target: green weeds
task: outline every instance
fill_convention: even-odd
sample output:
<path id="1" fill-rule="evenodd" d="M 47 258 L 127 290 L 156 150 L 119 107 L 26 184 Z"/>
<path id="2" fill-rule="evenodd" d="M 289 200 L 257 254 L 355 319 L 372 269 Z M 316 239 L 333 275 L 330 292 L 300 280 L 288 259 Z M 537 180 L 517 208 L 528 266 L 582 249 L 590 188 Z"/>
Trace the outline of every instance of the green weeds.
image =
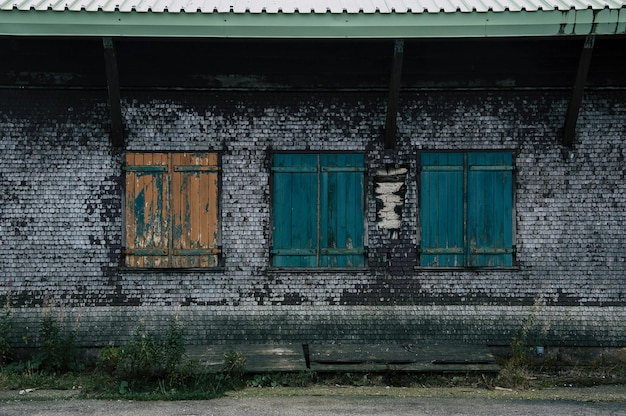
<path id="1" fill-rule="evenodd" d="M 109 346 L 102 349 L 97 360 L 97 368 L 102 371 L 122 381 L 126 381 L 130 385 L 154 380 L 175 378 L 183 362 L 185 347 L 184 337 L 185 333 L 184 329 L 178 322 L 176 318 L 172 318 L 162 339 L 155 333 L 146 330 L 143 322 L 139 324 L 130 340 L 124 345 L 120 347 Z"/>
<path id="2" fill-rule="evenodd" d="M 142 323 L 138 325 L 133 335 L 127 343 L 118 347 L 111 346 L 103 348 L 98 356 L 96 370 L 102 375 L 109 377 L 109 383 L 117 387 L 98 393 L 98 397 L 121 396 L 137 400 L 156 399 L 168 400 L 177 399 L 209 398 L 223 394 L 227 385 L 224 374 L 212 373 L 202 369 L 194 362 L 185 357 L 185 331 L 175 316 L 170 321 L 164 335 L 160 336 L 156 332 L 148 331 Z"/>
<path id="3" fill-rule="evenodd" d="M 315 385 L 364 387 L 379 386 L 422 388 L 461 387 L 493 389 L 502 388 L 519 390 L 528 389 L 539 389 L 557 386 L 585 386 L 605 384 L 626 384 L 626 349 L 612 353 L 611 360 L 604 359 L 592 366 L 567 366 L 554 355 L 540 362 L 534 354 L 538 338 L 545 332 L 535 330 L 535 322 L 530 318 L 513 338 L 510 350 L 511 356 L 499 362 L 501 369 L 498 374 L 462 373 L 449 374 L 407 373 L 402 371 L 317 373 L 307 370 L 298 372 L 250 374 L 246 370 L 247 358 L 235 349 L 224 353 L 222 369 L 214 372 L 185 355 L 185 329 L 174 316 L 161 331 L 149 330 L 141 321 L 125 344 L 117 346 L 108 346 L 100 350 L 95 366 L 87 367 L 85 358 L 77 344 L 78 331 L 64 324 L 62 315 L 45 312 L 40 325 L 38 349 L 26 361 L 10 361 L 15 355 L 10 348 L 11 312 L 5 307 L 0 317 L 0 389 L 78 389 L 85 398 L 121 398 L 135 400 L 180 400 L 206 399 L 221 396 L 228 391 L 249 388 L 305 387 Z"/>
<path id="4" fill-rule="evenodd" d="M 73 371 L 82 371 L 84 368 L 84 362 L 76 345 L 76 331 L 74 327 L 68 331 L 63 331 L 61 327 L 61 318 L 55 318 L 49 312 L 43 316 L 40 334 L 41 338 L 41 352 L 33 358 L 38 362 L 42 370 L 47 373 L 53 373 Z"/>
<path id="5" fill-rule="evenodd" d="M 185 329 L 175 317 L 170 320 L 164 332 L 148 331 L 142 321 L 138 324 L 134 333 L 124 345 L 103 347 L 97 358 L 95 367 L 87 367 L 85 358 L 77 344 L 77 328 L 64 329 L 62 314 L 51 314 L 47 309 L 42 318 L 39 335 L 39 347 L 24 361 L 9 361 L 11 349 L 8 345 L 10 322 L 9 311 L 0 316 L 0 345 L 3 359 L 0 366 L 0 389 L 21 389 L 26 388 L 49 389 L 74 389 L 79 388 L 83 397 L 104 398 L 124 398 L 136 400 L 159 400 L 206 399 L 222 395 L 226 390 L 245 386 L 243 379 L 243 367 L 246 358 L 241 356 L 236 360 L 225 361 L 225 366 L 229 371 L 216 372 L 208 370 L 185 356 Z"/>
<path id="6" fill-rule="evenodd" d="M 248 387 L 254 387 L 258 388 L 267 387 L 273 388 L 278 387 L 305 387 L 313 384 L 318 381 L 318 379 L 315 372 L 308 370 L 305 371 L 285 373 L 276 373 L 256 374 L 246 378 L 245 382 Z"/>

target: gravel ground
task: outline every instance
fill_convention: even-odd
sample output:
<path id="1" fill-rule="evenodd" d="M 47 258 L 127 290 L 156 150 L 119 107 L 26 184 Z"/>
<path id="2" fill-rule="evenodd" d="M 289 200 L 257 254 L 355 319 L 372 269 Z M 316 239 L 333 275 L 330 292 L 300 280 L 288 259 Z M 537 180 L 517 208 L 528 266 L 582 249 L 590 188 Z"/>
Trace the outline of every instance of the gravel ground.
<path id="1" fill-rule="evenodd" d="M 317 386 L 300 388 L 296 387 L 256 388 L 250 387 L 239 391 L 229 392 L 226 396 L 232 399 L 245 399 L 257 397 L 288 397 L 307 396 L 324 397 L 347 396 L 379 396 L 404 398 L 409 397 L 440 398 L 469 398 L 535 400 L 563 400 L 583 402 L 623 402 L 626 406 L 626 385 L 607 385 L 590 387 L 573 387 L 561 386 L 549 388 L 522 390 L 474 388 L 470 387 L 434 387 L 420 388 L 389 387 Z M 0 401 L 32 401 L 75 400 L 80 398 L 80 389 L 63 390 L 27 389 L 25 390 L 10 390 L 0 391 Z"/>
<path id="2" fill-rule="evenodd" d="M 546 414 L 552 416 L 626 416 L 626 386 L 605 386 L 589 388 L 558 388 L 519 392 L 503 390 L 485 390 L 466 388 L 409 388 L 353 387 L 275 388 L 251 388 L 231 394 L 226 397 L 207 401 L 137 402 L 122 400 L 82 400 L 77 398 L 79 392 L 74 390 L 66 391 L 37 390 L 28 392 L 10 391 L 0 392 L 0 416 L 201 416 L 298 416 L 365 415 L 388 416 L 406 415 L 425 416 L 474 415 L 486 416 Z"/>

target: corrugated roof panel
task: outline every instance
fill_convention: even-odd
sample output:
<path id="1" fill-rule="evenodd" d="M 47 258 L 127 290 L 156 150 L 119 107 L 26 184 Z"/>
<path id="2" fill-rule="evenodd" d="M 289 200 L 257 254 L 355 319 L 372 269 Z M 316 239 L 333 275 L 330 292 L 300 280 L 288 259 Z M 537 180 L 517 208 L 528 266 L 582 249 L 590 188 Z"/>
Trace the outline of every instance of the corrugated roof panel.
<path id="1" fill-rule="evenodd" d="M 31 2 L 31 3 L 29 7 L 28 2 L 24 2 L 22 8 L 22 10 L 30 10 L 28 9 L 41 10 L 54 9 L 52 3 L 47 0 L 41 0 L 39 1 L 35 0 Z"/>
<path id="2" fill-rule="evenodd" d="M 407 13 L 408 11 L 408 6 L 406 1 L 400 0 L 387 0 L 387 4 L 390 11 L 390 12 L 395 13 Z"/>
<path id="3" fill-rule="evenodd" d="M 415 13 L 425 13 L 429 11 L 430 10 L 438 10 L 437 8 L 437 4 L 435 0 L 417 0 L 417 3 L 419 3 L 420 7 L 416 9 L 412 7 L 412 12 Z"/>
<path id="4" fill-rule="evenodd" d="M 522 36 L 566 36 L 592 34 L 626 34 L 626 0 L 0 0 L 0 35 L 45 36 L 128 36 L 187 37 L 291 38 L 384 38 L 483 37 Z"/>
<path id="5" fill-rule="evenodd" d="M 521 6 L 523 11 L 524 10 L 532 12 L 536 11 L 540 9 L 544 3 L 540 0 L 527 0 L 524 2 L 526 3 Z"/>
<path id="6" fill-rule="evenodd" d="M 624 0 L 268 0 L 107 0 L 75 0 L 0 0 L 0 10 L 31 10 L 80 11 L 78 10 L 111 12 L 118 10 L 123 12 L 140 11 L 158 13 L 244 13 L 291 14 L 346 13 L 350 14 L 363 13 L 393 13 L 397 14 L 412 13 L 453 13 L 521 11 L 578 10 L 590 9 L 597 10 L 606 8 L 617 9 L 625 7 Z"/>
<path id="7" fill-rule="evenodd" d="M 359 0 L 344 0 L 344 4 L 347 10 L 350 10 L 361 11 L 360 2 Z M 403 0 L 399 0 L 401 1 Z"/>
<path id="8" fill-rule="evenodd" d="M 337 0 L 339 1 L 331 2 L 335 5 L 331 5 L 329 9 L 332 13 L 342 13 L 348 10 L 358 10 L 361 2 L 357 0 L 358 1 L 350 0 Z"/>
<path id="9" fill-rule="evenodd" d="M 65 0 L 64 2 L 66 9 L 71 10 L 76 7 L 80 7 L 80 0 Z M 77 2 L 78 4 L 78 5 L 76 4 Z"/>

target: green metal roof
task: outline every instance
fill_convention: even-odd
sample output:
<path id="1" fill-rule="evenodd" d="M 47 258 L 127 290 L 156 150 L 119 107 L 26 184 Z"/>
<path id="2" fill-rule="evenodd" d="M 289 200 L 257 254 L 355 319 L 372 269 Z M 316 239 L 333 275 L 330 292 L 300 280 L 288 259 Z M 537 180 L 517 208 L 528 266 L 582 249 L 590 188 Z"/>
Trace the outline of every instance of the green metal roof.
<path id="1" fill-rule="evenodd" d="M 427 38 L 537 36 L 605 35 L 626 34 L 626 0 L 599 1 L 595 0 L 552 0 L 525 0 L 491 3 L 478 0 L 450 0 L 421 1 L 411 0 L 331 1 L 327 3 L 309 0 L 296 1 L 282 0 L 264 3 L 253 0 L 236 0 L 229 2 L 217 0 L 186 1 L 174 0 L 133 0 L 107 1 L 86 0 L 46 2 L 34 0 L 0 0 L 0 35 L 29 36 L 98 36 L 252 38 Z"/>

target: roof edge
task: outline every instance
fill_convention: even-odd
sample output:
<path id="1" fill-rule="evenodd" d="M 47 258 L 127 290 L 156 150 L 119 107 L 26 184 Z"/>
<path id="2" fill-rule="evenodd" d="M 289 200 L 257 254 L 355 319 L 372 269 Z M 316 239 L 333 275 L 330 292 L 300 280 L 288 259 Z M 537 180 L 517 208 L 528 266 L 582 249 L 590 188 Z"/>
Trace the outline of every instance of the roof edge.
<path id="1" fill-rule="evenodd" d="M 626 6 L 619 9 L 549 10 L 506 12 L 410 13 L 326 13 L 322 14 L 246 13 L 198 13 L 94 11 L 15 10 L 0 10 L 0 35 L 11 36 L 88 36 L 139 37 L 269 38 L 450 38 L 475 37 L 571 36 L 593 34 L 602 35 L 626 34 Z"/>

